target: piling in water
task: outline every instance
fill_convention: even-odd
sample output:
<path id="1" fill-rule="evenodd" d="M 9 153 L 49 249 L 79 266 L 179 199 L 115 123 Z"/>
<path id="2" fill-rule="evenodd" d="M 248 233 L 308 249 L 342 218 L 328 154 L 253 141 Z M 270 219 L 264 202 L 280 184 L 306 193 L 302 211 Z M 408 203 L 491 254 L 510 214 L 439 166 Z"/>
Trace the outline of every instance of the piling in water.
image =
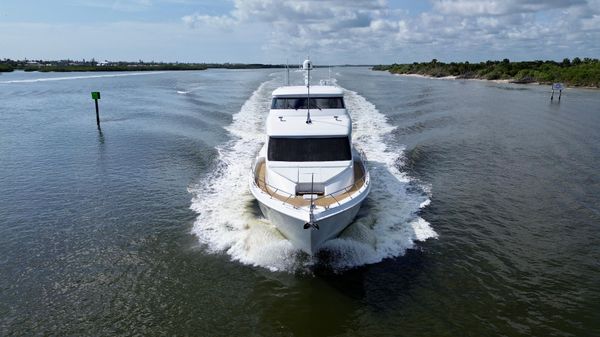
<path id="1" fill-rule="evenodd" d="M 100 98 L 100 92 L 92 92 L 91 95 L 95 102 L 96 119 L 97 123 L 97 127 L 100 128 L 99 109 L 98 101 Z"/>

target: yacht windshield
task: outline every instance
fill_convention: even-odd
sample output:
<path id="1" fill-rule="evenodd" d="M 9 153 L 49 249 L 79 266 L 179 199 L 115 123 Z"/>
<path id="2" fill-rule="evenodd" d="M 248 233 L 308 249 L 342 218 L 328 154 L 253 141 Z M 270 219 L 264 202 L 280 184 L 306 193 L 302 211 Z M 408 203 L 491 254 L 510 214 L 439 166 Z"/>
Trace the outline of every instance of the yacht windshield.
<path id="1" fill-rule="evenodd" d="M 307 97 L 296 97 L 292 98 L 280 97 L 273 97 L 271 109 L 307 109 Z M 311 96 L 310 101 L 310 109 L 340 109 L 344 108 L 344 102 L 342 97 L 318 97 L 312 98 Z"/>
<path id="2" fill-rule="evenodd" d="M 268 145 L 268 160 L 275 161 L 303 162 L 312 161 L 348 161 L 352 159 L 351 149 L 349 139 L 345 137 L 315 138 L 294 138 L 270 137 Z"/>

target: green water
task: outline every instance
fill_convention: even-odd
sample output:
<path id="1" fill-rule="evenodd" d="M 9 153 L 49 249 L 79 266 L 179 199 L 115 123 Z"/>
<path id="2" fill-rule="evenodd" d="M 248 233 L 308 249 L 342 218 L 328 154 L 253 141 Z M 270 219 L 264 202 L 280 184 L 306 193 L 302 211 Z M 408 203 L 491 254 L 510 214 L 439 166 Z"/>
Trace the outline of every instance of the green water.
<path id="1" fill-rule="evenodd" d="M 432 80 L 395 76 L 362 68 L 336 68 L 332 72 L 337 84 L 346 89 L 346 102 L 354 118 L 355 142 L 363 148 L 371 163 L 374 192 L 347 233 L 312 258 L 295 251 L 260 214 L 245 185 L 251 159 L 261 142 L 270 91 L 282 83 L 283 75 L 269 70 L 171 72 L 136 75 L 10 73 L 0 75 L 0 336 L 105 336 L 367 336 L 600 336 L 600 244 L 597 233 L 600 228 L 600 148 L 600 92 L 590 90 L 567 89 L 560 104 L 550 103 L 548 88 L 472 81 Z M 102 132 L 97 131 L 90 91 L 101 91 Z"/>

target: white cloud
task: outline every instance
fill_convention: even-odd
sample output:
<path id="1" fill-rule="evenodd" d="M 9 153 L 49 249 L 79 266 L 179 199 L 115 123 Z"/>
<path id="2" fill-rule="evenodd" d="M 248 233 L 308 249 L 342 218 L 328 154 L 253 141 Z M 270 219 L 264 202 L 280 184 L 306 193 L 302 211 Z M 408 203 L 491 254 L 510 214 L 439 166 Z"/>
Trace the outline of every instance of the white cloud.
<path id="1" fill-rule="evenodd" d="M 586 18 L 582 20 L 582 27 L 584 30 L 595 31 L 600 31 L 600 15 L 596 14 L 595 14 L 590 18 Z M 600 41 L 596 41 L 596 43 L 600 43 Z"/>
<path id="2" fill-rule="evenodd" d="M 185 17 L 184 21 L 193 27 L 210 26 L 243 30 L 251 23 L 265 33 L 262 48 L 270 53 L 283 55 L 312 53 L 324 58 L 324 62 L 356 63 L 402 61 L 409 62 L 434 58 L 445 59 L 475 60 L 514 57 L 522 59 L 571 57 L 591 53 L 590 41 L 598 42 L 600 38 L 600 0 L 508 0 L 504 1 L 462 0 L 433 0 L 431 9 L 410 17 L 408 10 L 391 9 L 387 1 L 381 0 L 372 1 L 364 0 L 353 1 L 333 0 L 234 0 L 234 7 L 229 14 L 219 16 L 195 15 Z"/>
<path id="3" fill-rule="evenodd" d="M 587 2 L 584 0 L 504 0 L 500 1 L 496 0 L 434 0 L 434 9 L 442 13 L 447 14 L 466 16 L 491 15 L 502 15 L 532 12 L 554 9 L 567 8 L 576 5 L 583 5 Z"/>
<path id="4" fill-rule="evenodd" d="M 186 25 L 192 28 L 203 26 L 213 27 L 225 30 L 230 30 L 233 26 L 237 24 L 236 20 L 229 16 L 214 16 L 206 15 L 195 14 L 191 15 L 183 16 L 182 20 Z"/>
<path id="5" fill-rule="evenodd" d="M 0 46 L 7 51 L 6 57 L 28 57 L 39 56 L 72 57 L 88 52 L 97 58 L 214 61 L 281 63 L 286 59 L 302 58 L 308 53 L 319 63 L 382 63 L 424 61 L 434 58 L 444 61 L 500 59 L 561 59 L 565 57 L 597 57 L 600 52 L 600 0 L 505 0 L 432 0 L 418 9 L 406 7 L 401 9 L 391 0 L 231 0 L 229 9 L 221 3 L 217 6 L 207 0 L 112 0 L 105 2 L 78 0 L 79 4 L 95 5 L 126 12 L 137 11 L 135 18 L 151 13 L 153 18 L 161 17 L 163 9 L 182 18 L 179 22 L 166 15 L 163 21 L 74 23 L 70 26 L 21 22 L 19 28 L 15 25 L 0 27 Z M 182 17 L 180 8 L 192 8 L 188 15 Z M 96 36 L 95 44 L 88 43 L 89 36 Z M 118 18 L 127 17 L 128 13 L 119 13 Z"/>
<path id="6" fill-rule="evenodd" d="M 398 29 L 397 20 L 387 18 L 388 7 L 386 1 L 380 0 L 375 1 L 363 0 L 352 1 L 336 0 L 328 0 L 322 1 L 314 0 L 286 1 L 264 0 L 235 0 L 233 10 L 226 16 L 189 15 L 182 19 L 189 25 L 195 27 L 214 25 L 224 28 L 230 28 L 237 24 L 237 30 L 248 24 L 260 24 L 264 26 L 265 38 L 263 49 L 283 54 L 296 53 L 301 54 L 334 53 L 354 49 L 357 56 L 364 50 L 374 45 L 378 41 L 368 38 L 377 35 L 395 34 Z"/>

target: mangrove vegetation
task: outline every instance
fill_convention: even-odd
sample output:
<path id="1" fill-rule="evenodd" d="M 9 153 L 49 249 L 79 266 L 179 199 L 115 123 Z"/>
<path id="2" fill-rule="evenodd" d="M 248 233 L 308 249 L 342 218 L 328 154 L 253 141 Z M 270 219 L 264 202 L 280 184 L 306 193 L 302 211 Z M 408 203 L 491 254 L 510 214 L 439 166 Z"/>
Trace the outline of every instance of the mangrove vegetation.
<path id="1" fill-rule="evenodd" d="M 395 74 L 416 74 L 433 77 L 444 77 L 453 76 L 457 78 L 470 79 L 501 80 L 507 80 L 514 83 L 536 83 L 546 84 L 561 82 L 569 86 L 583 86 L 600 88 L 600 63 L 598 59 L 587 58 L 581 59 L 576 57 L 572 60 L 565 58 L 562 62 L 537 60 L 535 61 L 511 62 L 507 59 L 500 61 L 489 61 L 477 63 L 461 62 L 444 63 L 434 59 L 429 62 L 406 64 L 378 65 L 373 67 L 374 70 L 388 71 Z"/>

